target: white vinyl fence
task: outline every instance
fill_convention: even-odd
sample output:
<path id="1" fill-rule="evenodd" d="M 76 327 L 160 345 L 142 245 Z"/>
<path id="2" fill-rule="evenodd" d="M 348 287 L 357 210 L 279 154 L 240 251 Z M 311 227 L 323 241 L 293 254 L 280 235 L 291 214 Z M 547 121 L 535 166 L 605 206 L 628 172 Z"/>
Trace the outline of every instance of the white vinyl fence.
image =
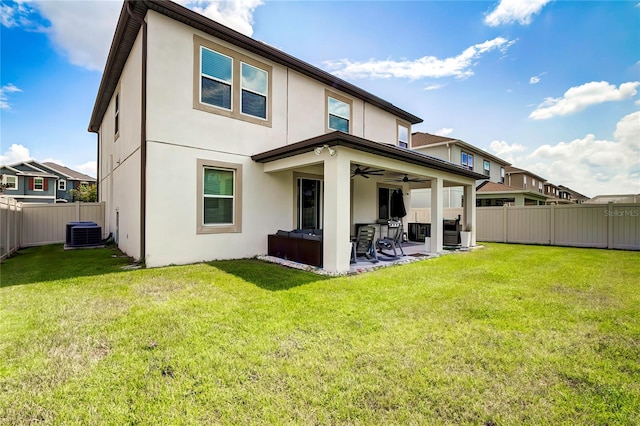
<path id="1" fill-rule="evenodd" d="M 14 253 L 20 247 L 22 224 L 22 208 L 21 203 L 16 202 L 13 198 L 8 198 L 0 197 L 0 260 L 4 259 Z"/>
<path id="2" fill-rule="evenodd" d="M 12 199 L 2 197 L 0 201 L 1 214 L 0 223 L 2 233 L 0 237 L 1 242 L 0 253 L 3 259 L 21 247 L 25 247 L 58 243 L 64 243 L 66 238 L 66 223 L 76 221 L 91 221 L 101 225 L 104 239 L 105 207 L 104 203 L 88 203 L 82 202 L 59 204 L 36 204 L 16 202 Z"/>
<path id="3" fill-rule="evenodd" d="M 477 241 L 552 245 L 563 246 L 640 250 L 640 204 L 587 204 L 511 207 L 477 207 L 476 216 Z"/>

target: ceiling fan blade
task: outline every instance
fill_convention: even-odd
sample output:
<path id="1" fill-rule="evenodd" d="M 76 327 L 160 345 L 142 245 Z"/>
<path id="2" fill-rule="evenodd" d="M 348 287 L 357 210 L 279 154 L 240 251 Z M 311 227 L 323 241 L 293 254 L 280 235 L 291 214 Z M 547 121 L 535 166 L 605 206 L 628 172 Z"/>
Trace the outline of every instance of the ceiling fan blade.
<path id="1" fill-rule="evenodd" d="M 371 174 L 384 172 L 386 170 L 382 169 L 373 169 L 370 167 L 366 167 L 361 171 L 364 173 Z"/>

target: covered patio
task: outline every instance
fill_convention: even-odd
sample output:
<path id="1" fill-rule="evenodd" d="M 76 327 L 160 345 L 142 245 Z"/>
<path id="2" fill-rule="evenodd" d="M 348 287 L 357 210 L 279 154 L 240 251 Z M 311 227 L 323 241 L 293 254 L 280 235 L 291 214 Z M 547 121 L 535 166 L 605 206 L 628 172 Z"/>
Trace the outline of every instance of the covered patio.
<path id="1" fill-rule="evenodd" d="M 431 253 L 440 253 L 443 249 L 443 187 L 460 186 L 464 188 L 465 203 L 462 226 L 473 229 L 471 244 L 475 244 L 475 182 L 481 175 L 459 166 L 412 150 L 373 141 L 340 132 L 333 132 L 251 156 L 252 160 L 263 164 L 265 173 L 277 175 L 290 182 L 292 191 L 296 192 L 297 184 L 301 179 L 310 178 L 320 180 L 317 210 L 319 214 L 318 222 L 322 231 L 322 268 L 331 273 L 349 272 L 353 237 L 356 232 L 356 224 L 379 224 L 384 221 L 383 196 L 385 189 L 402 191 L 405 205 L 410 205 L 411 189 L 431 188 L 431 243 L 429 248 L 423 247 Z M 302 215 L 298 196 L 293 197 L 294 220 L 291 227 L 299 226 Z M 401 218 L 406 233 L 408 217 Z M 370 174 L 364 171 L 377 171 Z"/>

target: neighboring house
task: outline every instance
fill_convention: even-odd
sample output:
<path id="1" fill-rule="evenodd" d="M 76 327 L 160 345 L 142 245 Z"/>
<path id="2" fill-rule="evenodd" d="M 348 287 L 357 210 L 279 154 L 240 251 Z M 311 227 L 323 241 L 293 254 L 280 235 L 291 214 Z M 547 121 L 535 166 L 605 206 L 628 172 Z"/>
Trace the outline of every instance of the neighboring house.
<path id="1" fill-rule="evenodd" d="M 411 139 L 411 148 L 419 152 L 454 163 L 477 173 L 482 174 L 483 178 L 476 180 L 476 186 L 488 181 L 504 183 L 505 175 L 505 168 L 511 164 L 495 156 L 462 140 L 421 132 L 414 132 Z M 456 187 L 450 187 L 445 193 L 445 208 L 463 207 L 463 197 L 462 188 Z M 412 208 L 428 208 L 430 198 L 417 196 L 412 199 Z M 428 190 L 415 190 L 415 196 L 425 191 L 428 195 Z"/>
<path id="2" fill-rule="evenodd" d="M 73 201 L 70 190 L 77 189 L 82 185 L 95 185 L 96 180 L 89 176 L 51 162 L 40 163 L 34 160 L 30 160 L 10 165 L 1 166 L 2 182 L 6 187 L 3 195 L 14 198 L 18 201 L 43 203 L 66 202 Z"/>
<path id="3" fill-rule="evenodd" d="M 505 166 L 505 183 L 500 183 L 488 182 L 477 187 L 477 206 L 481 207 L 509 205 L 521 206 L 542 205 L 546 204 L 550 197 L 544 193 L 544 187 L 545 179 L 529 171 L 511 166 Z"/>
<path id="4" fill-rule="evenodd" d="M 563 185 L 559 185 L 558 187 L 560 191 L 560 198 L 564 200 L 569 200 L 573 203 L 580 204 L 587 202 L 590 198 L 582 194 Z"/>
<path id="5" fill-rule="evenodd" d="M 106 203 L 106 229 L 113 234 L 121 250 L 152 267 L 217 259 L 244 258 L 267 253 L 267 235 L 295 228 L 322 229 L 323 269 L 336 272 L 348 271 L 354 225 L 388 219 L 388 198 L 394 189 L 401 189 L 408 203 L 412 187 L 432 187 L 432 251 L 442 251 L 442 194 L 444 185 L 464 186 L 465 196 L 474 201 L 465 210 L 465 221 L 475 226 L 475 182 L 483 176 L 460 166 L 408 149 L 412 126 L 423 120 L 351 84 L 268 45 L 245 36 L 171 1 L 124 1 L 88 129 L 98 134 L 98 175 L 99 199 Z"/>
<path id="6" fill-rule="evenodd" d="M 574 202 L 568 197 L 566 192 L 561 189 L 560 187 L 549 182 L 544 182 L 544 194 L 551 198 L 546 199 L 546 204 L 570 204 Z"/>
<path id="7" fill-rule="evenodd" d="M 500 183 L 486 181 L 478 187 L 476 197 L 476 207 L 490 207 L 507 205 L 518 206 L 544 205 L 549 197 L 537 191 L 515 187 Z"/>

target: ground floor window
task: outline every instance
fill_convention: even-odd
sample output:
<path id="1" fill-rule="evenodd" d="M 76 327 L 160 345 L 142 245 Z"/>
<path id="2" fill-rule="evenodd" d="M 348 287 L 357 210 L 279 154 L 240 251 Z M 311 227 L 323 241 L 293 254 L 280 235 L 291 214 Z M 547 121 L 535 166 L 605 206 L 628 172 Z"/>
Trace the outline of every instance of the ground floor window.
<path id="1" fill-rule="evenodd" d="M 198 233 L 222 233 L 241 232 L 241 193 L 242 165 L 208 160 L 198 160 L 198 180 L 197 184 L 198 192 Z"/>

